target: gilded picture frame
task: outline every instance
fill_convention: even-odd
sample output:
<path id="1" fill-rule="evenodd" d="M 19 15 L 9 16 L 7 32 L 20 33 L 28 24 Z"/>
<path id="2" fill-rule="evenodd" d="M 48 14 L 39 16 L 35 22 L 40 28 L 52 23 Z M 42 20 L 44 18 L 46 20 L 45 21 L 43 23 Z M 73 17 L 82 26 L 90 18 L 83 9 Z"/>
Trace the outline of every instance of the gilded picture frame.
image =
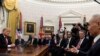
<path id="1" fill-rule="evenodd" d="M 50 35 L 53 31 L 54 33 L 54 26 L 44 26 L 44 31 L 46 35 Z"/>
<path id="2" fill-rule="evenodd" d="M 36 34 L 36 23 L 34 22 L 24 22 L 24 34 L 27 35 Z"/>

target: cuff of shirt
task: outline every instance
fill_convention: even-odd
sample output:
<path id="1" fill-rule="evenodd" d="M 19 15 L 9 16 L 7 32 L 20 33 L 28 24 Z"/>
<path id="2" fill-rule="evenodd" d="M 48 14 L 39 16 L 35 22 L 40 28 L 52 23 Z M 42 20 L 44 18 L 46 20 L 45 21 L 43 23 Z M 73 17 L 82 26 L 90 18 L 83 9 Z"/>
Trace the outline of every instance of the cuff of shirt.
<path id="1" fill-rule="evenodd" d="M 79 50 L 77 50 L 76 52 L 78 55 L 79 51 Z"/>
<path id="2" fill-rule="evenodd" d="M 8 51 L 11 51 L 11 48 L 8 48 Z"/>
<path id="3" fill-rule="evenodd" d="M 12 45 L 8 45 L 8 48 L 12 47 L 10 46 Z"/>

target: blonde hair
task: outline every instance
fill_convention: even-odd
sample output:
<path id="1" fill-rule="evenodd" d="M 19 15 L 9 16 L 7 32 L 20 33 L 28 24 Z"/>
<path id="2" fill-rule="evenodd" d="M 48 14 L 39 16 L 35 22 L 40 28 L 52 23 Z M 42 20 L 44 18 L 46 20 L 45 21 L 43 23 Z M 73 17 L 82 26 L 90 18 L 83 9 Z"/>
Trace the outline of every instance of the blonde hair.
<path id="1" fill-rule="evenodd" d="M 3 32 L 7 30 L 10 31 L 10 28 L 5 28 L 4 27 Z"/>

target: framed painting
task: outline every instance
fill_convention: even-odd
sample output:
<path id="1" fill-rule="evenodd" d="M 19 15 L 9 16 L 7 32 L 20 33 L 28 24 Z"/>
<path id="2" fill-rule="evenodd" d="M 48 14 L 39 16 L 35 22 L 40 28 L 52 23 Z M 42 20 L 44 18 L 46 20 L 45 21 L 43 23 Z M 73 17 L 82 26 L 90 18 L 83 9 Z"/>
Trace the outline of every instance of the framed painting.
<path id="1" fill-rule="evenodd" d="M 46 35 L 50 35 L 53 31 L 54 33 L 54 26 L 44 26 L 44 31 Z"/>
<path id="2" fill-rule="evenodd" d="M 28 35 L 32 34 L 36 34 L 36 23 L 34 22 L 25 22 L 24 25 L 24 34 Z"/>

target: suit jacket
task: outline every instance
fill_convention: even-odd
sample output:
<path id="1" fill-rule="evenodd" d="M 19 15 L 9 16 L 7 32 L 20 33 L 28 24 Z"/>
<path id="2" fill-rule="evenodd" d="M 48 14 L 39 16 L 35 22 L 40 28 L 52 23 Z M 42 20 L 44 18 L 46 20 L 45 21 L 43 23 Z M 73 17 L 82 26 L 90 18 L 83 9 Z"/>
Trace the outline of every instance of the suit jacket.
<path id="1" fill-rule="evenodd" d="M 56 40 L 59 41 L 60 39 L 58 32 L 56 35 Z"/>
<path id="2" fill-rule="evenodd" d="M 85 38 L 81 44 L 80 48 L 79 49 L 79 50 L 87 52 L 90 47 L 89 44 L 90 46 L 89 39 L 87 38 Z"/>
<path id="3" fill-rule="evenodd" d="M 7 49 L 7 44 L 8 45 L 12 44 L 11 39 L 11 37 L 9 36 L 7 36 L 8 44 L 6 42 L 6 40 L 3 34 L 0 34 L 0 49 L 5 48 L 3 49 Z"/>
<path id="4" fill-rule="evenodd" d="M 88 52 L 79 51 L 78 55 L 81 56 L 100 56 L 100 38 L 89 50 Z"/>
<path id="5" fill-rule="evenodd" d="M 16 46 L 20 44 L 22 45 L 26 44 L 25 43 L 24 39 L 21 39 L 21 43 L 18 38 L 17 40 L 16 38 L 15 43 Z"/>
<path id="6" fill-rule="evenodd" d="M 41 45 L 46 45 L 46 39 L 39 39 L 38 44 Z"/>
<path id="7" fill-rule="evenodd" d="M 38 42 L 37 38 L 34 38 L 34 41 L 31 43 L 36 46 L 38 43 Z"/>
<path id="8" fill-rule="evenodd" d="M 64 56 L 64 49 L 67 45 L 67 39 L 63 38 L 60 43 L 60 40 L 58 44 L 59 45 L 60 44 L 59 48 L 58 46 L 54 46 L 52 49 L 52 53 L 51 51 L 52 55 L 53 56 Z"/>
<path id="9" fill-rule="evenodd" d="M 72 44 L 74 46 L 76 46 L 79 41 L 79 39 L 75 37 L 71 37 L 70 43 L 68 40 L 67 46 L 69 43 L 69 48 L 72 48 Z M 70 52 L 66 51 L 64 52 L 66 52 L 66 56 L 75 56 L 77 55 Z"/>
<path id="10" fill-rule="evenodd" d="M 33 44 L 32 41 L 32 37 L 29 37 L 29 38 L 25 45 L 30 45 L 32 42 L 32 45 L 37 45 L 38 43 L 38 42 L 37 38 L 34 38 Z"/>
<path id="11" fill-rule="evenodd" d="M 61 47 L 65 48 L 67 45 L 67 39 L 64 38 L 64 40 L 63 38 L 60 44 L 60 48 Z"/>
<path id="12" fill-rule="evenodd" d="M 72 36 L 70 42 L 67 43 L 67 46 L 69 43 L 69 48 L 72 48 L 72 44 L 74 46 L 76 46 L 79 40 L 77 38 L 73 37 Z"/>

